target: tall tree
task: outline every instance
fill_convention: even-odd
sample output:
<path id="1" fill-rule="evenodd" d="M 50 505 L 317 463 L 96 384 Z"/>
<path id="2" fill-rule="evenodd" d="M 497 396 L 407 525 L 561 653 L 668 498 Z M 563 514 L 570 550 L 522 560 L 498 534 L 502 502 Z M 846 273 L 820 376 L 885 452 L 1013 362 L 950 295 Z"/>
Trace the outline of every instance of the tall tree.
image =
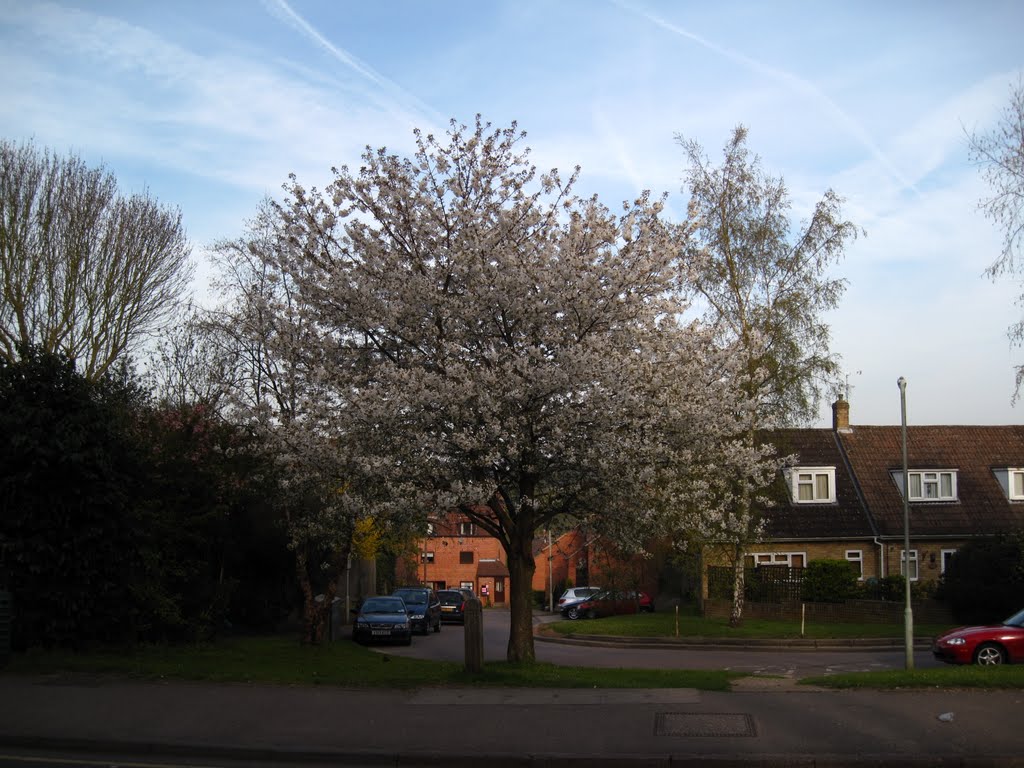
<path id="1" fill-rule="evenodd" d="M 983 177 L 992 190 L 992 196 L 979 202 L 979 207 L 1002 232 L 1003 240 L 1001 253 L 985 273 L 992 279 L 1005 275 L 1019 275 L 1023 267 L 1021 259 L 1024 254 L 1024 76 L 1011 91 L 1010 100 L 993 131 L 983 134 L 973 133 L 968 136 L 970 159 L 979 166 Z M 1012 343 L 1018 346 L 1024 343 L 1024 319 L 1009 327 L 1009 336 Z M 1016 367 L 1016 381 L 1014 401 L 1019 397 L 1024 380 L 1024 365 Z M 1024 306 L 1024 294 L 1017 300 L 1018 306 Z"/>
<path id="2" fill-rule="evenodd" d="M 274 463 L 273 477 L 277 480 L 273 503 L 284 522 L 303 601 L 303 641 L 318 644 L 329 626 L 331 603 L 348 560 L 357 523 L 371 512 L 358 501 L 366 492 L 343 440 L 332 440 L 319 419 L 319 411 L 308 406 L 326 396 L 310 364 L 307 349 L 316 347 L 314 327 L 298 312 L 295 281 L 280 265 L 294 260 L 290 253 L 294 248 L 279 232 L 280 218 L 270 201 L 264 201 L 240 238 L 218 242 L 212 250 L 217 271 L 215 283 L 223 300 L 198 323 L 208 360 L 217 360 L 217 378 L 224 394 L 222 406 L 229 419 L 246 424 L 257 434 L 265 456 Z"/>
<path id="3" fill-rule="evenodd" d="M 190 284 L 189 250 L 179 211 L 166 208 L 144 192 L 125 197 L 118 193 L 115 177 L 102 167 L 91 168 L 75 155 L 62 157 L 27 142 L 20 145 L 0 140 L 0 357 L 15 361 L 18 349 L 34 346 L 71 357 L 87 378 L 98 379 L 167 317 Z"/>
<path id="4" fill-rule="evenodd" d="M 644 195 L 614 215 L 595 198 L 577 199 L 555 170 L 541 175 L 529 164 L 517 126 L 493 130 L 478 118 L 474 128 L 452 123 L 445 142 L 416 131 L 417 150 L 411 159 L 368 148 L 358 173 L 342 167 L 325 193 L 305 189 L 294 179 L 282 214 L 294 249 L 280 266 L 295 281 L 303 315 L 318 332 L 307 337 L 310 371 L 329 384 L 332 396 L 311 404 L 338 437 L 361 447 L 365 468 L 383 483 L 389 503 L 429 514 L 457 508 L 502 543 L 510 574 L 509 661 L 534 660 L 531 615 L 534 535 L 558 514 L 572 514 L 636 542 L 664 510 L 678 508 L 705 480 L 697 468 L 706 449 L 737 431 L 738 394 L 723 386 L 727 355 L 718 361 L 702 332 L 679 321 L 680 246 L 660 217 L 661 204 Z"/>
<path id="5" fill-rule="evenodd" d="M 711 165 L 699 143 L 678 138 L 689 160 L 688 252 L 692 269 L 688 277 L 688 287 L 706 306 L 705 319 L 716 331 L 721 346 L 737 349 L 744 363 L 736 383 L 751 407 L 745 415 L 745 430 L 752 444 L 759 429 L 807 421 L 816 415 L 823 393 L 836 381 L 839 360 L 829 349 L 829 328 L 822 316 L 837 305 L 846 284 L 828 273 L 860 231 L 841 214 L 842 199 L 830 189 L 816 205 L 809 220 L 794 229 L 790 196 L 782 179 L 768 175 L 747 148 L 747 128 L 738 125 L 726 145 L 721 166 Z M 732 624 L 742 621 L 743 559 L 747 545 L 757 538 L 761 523 L 753 513 L 751 487 L 737 496 L 738 507 L 713 536 L 730 542 L 735 578 Z"/>

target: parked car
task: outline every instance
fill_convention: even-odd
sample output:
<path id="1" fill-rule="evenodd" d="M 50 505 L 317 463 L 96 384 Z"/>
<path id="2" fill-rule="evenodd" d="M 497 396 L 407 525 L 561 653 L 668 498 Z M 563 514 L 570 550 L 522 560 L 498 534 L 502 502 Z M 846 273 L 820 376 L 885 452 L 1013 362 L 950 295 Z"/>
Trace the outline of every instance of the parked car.
<path id="1" fill-rule="evenodd" d="M 386 596 L 374 596 L 364 600 L 355 618 L 352 635 L 354 641 L 364 643 L 377 642 L 396 642 L 406 645 L 410 645 L 412 636 L 410 619 L 405 602 L 400 597 Z"/>
<path id="2" fill-rule="evenodd" d="M 1024 609 L 999 624 L 961 627 L 941 635 L 934 641 L 932 650 L 935 658 L 947 663 L 959 664 L 997 665 L 1011 663 L 1024 663 Z"/>
<path id="3" fill-rule="evenodd" d="M 419 630 L 423 635 L 427 634 L 432 627 L 435 632 L 441 632 L 441 606 L 437 596 L 433 589 L 420 587 L 401 587 L 394 590 L 391 594 L 404 600 L 408 610 L 413 630 Z"/>
<path id="4" fill-rule="evenodd" d="M 557 606 L 560 611 L 567 604 L 578 602 L 594 595 L 602 591 L 600 587 L 577 587 L 566 589 L 564 593 L 558 598 Z"/>
<path id="5" fill-rule="evenodd" d="M 636 613 L 640 610 L 653 610 L 653 603 L 647 593 L 633 591 L 627 592 L 623 591 L 605 590 L 582 600 L 571 603 L 566 603 L 561 609 L 562 615 L 573 620 L 581 618 L 593 618 L 621 614 L 631 614 Z"/>
<path id="6" fill-rule="evenodd" d="M 465 623 L 465 610 L 467 598 L 464 590 L 454 589 L 449 590 L 438 590 L 437 595 L 440 602 L 441 610 L 441 620 L 460 623 Z"/>

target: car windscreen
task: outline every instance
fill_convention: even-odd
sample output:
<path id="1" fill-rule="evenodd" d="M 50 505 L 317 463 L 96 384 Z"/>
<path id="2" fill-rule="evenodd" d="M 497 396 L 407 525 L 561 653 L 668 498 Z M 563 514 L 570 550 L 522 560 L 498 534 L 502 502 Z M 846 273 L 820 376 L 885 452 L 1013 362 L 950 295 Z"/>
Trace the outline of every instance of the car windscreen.
<path id="1" fill-rule="evenodd" d="M 406 604 L 425 604 L 427 601 L 426 593 L 422 592 L 402 592 L 396 593 L 398 597 L 404 600 Z"/>
<path id="2" fill-rule="evenodd" d="M 405 607 L 403 601 L 399 598 L 378 598 L 366 600 L 362 607 L 362 613 L 400 613 L 404 611 Z"/>
<path id="3" fill-rule="evenodd" d="M 464 599 L 462 594 L 458 592 L 448 591 L 443 591 L 438 593 L 439 601 L 445 605 L 449 605 L 461 603 Z"/>

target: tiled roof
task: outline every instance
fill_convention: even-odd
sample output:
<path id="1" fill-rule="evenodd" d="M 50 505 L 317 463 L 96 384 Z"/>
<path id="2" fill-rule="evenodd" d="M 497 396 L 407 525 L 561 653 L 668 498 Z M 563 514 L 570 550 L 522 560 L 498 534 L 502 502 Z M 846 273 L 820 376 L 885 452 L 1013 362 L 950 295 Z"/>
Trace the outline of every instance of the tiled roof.
<path id="1" fill-rule="evenodd" d="M 480 560 L 478 564 L 477 577 L 509 577 L 509 572 L 507 566 L 502 562 L 498 560 Z"/>
<path id="2" fill-rule="evenodd" d="M 827 429 L 779 429 L 767 433 L 762 436 L 775 445 L 780 456 L 796 455 L 796 466 L 835 467 L 836 487 L 836 504 L 794 504 L 785 478 L 781 473 L 768 491 L 774 505 L 762 511 L 767 519 L 767 536 L 771 539 L 827 540 L 870 537 L 874 535 L 869 519 L 857 495 L 855 485 L 850 477 L 837 444 L 834 431 Z"/>
<path id="3" fill-rule="evenodd" d="M 909 470 L 948 469 L 957 470 L 958 501 L 911 503 L 909 517 L 911 534 L 954 537 L 995 533 L 1024 528 L 1024 502 L 1009 502 L 993 472 L 994 468 L 1024 468 L 1024 426 L 908 426 L 908 466 Z M 855 426 L 852 430 L 838 434 L 880 535 L 889 536 L 901 535 L 903 530 L 903 498 L 890 473 L 902 470 L 902 449 L 901 428 L 897 426 Z"/>

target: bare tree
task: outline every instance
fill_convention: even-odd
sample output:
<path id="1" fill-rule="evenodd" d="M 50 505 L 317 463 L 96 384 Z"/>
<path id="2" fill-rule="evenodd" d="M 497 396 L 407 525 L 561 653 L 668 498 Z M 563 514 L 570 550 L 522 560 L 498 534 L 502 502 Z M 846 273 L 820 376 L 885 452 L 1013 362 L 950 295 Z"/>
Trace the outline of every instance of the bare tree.
<path id="1" fill-rule="evenodd" d="M 97 379 L 172 313 L 191 280 L 190 250 L 182 227 L 180 211 L 162 206 L 145 192 L 126 197 L 119 194 L 115 177 L 102 166 L 91 168 L 75 155 L 61 157 L 30 142 L 19 144 L 0 140 L 0 335 L 0 356 L 15 361 L 20 347 L 34 345 L 72 357 L 85 377 Z"/>
<path id="2" fill-rule="evenodd" d="M 982 176 L 992 189 L 992 196 L 979 202 L 979 208 L 1003 233 L 1002 252 L 985 274 L 993 279 L 1004 275 L 1015 276 L 1021 273 L 1024 254 L 1024 77 L 1020 77 L 1011 91 L 1010 101 L 996 126 L 991 132 L 983 134 L 973 133 L 968 136 L 970 159 L 980 167 Z M 1024 319 L 1010 326 L 1008 334 L 1012 343 L 1019 347 L 1024 341 Z M 1016 367 L 1016 381 L 1014 401 L 1018 400 L 1024 379 L 1024 365 Z M 1024 307 L 1024 294 L 1017 301 L 1018 306 Z"/>

